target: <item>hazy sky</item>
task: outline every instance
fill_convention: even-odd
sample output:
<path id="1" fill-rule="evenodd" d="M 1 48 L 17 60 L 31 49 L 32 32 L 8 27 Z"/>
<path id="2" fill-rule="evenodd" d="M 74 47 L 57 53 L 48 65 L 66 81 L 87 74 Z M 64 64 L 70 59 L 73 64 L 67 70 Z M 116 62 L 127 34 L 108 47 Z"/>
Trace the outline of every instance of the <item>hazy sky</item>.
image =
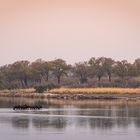
<path id="1" fill-rule="evenodd" d="M 107 57 L 111 57 L 117 60 L 126 59 L 129 61 L 133 62 L 135 58 L 140 57 L 140 0 L 0 0 L 0 65 L 11 63 L 18 60 L 28 60 L 33 61 L 39 58 L 46 60 L 51 60 L 57 58 L 62 58 L 71 63 L 80 61 L 87 60 L 93 56 L 98 57 L 103 56 Z"/>

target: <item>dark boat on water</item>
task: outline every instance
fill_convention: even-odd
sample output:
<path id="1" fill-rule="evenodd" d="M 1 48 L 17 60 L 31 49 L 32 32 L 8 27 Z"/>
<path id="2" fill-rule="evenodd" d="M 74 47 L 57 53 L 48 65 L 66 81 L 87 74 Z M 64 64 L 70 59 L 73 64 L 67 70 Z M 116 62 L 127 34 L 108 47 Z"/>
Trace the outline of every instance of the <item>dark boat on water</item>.
<path id="1" fill-rule="evenodd" d="M 24 104 L 25 105 L 17 105 L 13 106 L 13 110 L 29 110 L 27 109 L 34 110 L 39 110 L 43 108 L 42 105 L 34 105 L 32 106 Z"/>

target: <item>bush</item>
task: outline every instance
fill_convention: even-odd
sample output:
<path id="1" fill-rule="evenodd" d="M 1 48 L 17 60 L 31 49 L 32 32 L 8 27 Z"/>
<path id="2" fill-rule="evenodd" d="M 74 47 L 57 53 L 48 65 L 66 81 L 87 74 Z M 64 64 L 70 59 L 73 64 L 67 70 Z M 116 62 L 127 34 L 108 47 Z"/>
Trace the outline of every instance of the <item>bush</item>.
<path id="1" fill-rule="evenodd" d="M 38 86 L 34 87 L 37 93 L 42 93 L 46 90 L 45 87 L 40 85 L 41 86 Z"/>
<path id="2" fill-rule="evenodd" d="M 49 83 L 44 85 L 39 85 L 34 87 L 37 93 L 42 93 L 46 90 L 48 90 L 48 91 L 55 88 L 60 88 L 60 86 L 59 85 L 51 84 L 53 83 Z"/>

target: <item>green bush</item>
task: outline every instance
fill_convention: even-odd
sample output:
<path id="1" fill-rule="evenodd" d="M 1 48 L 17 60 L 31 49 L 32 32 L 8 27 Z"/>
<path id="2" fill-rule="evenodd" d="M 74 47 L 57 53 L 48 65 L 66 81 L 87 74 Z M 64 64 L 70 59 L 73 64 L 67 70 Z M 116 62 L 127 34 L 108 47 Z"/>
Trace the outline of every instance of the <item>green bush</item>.
<path id="1" fill-rule="evenodd" d="M 36 86 L 35 89 L 37 93 L 42 93 L 46 90 L 44 86 Z"/>
<path id="2" fill-rule="evenodd" d="M 37 93 L 42 93 L 46 90 L 48 90 L 48 91 L 55 88 L 60 88 L 60 86 L 59 85 L 51 84 L 53 83 L 49 83 L 44 85 L 39 85 L 34 87 Z"/>

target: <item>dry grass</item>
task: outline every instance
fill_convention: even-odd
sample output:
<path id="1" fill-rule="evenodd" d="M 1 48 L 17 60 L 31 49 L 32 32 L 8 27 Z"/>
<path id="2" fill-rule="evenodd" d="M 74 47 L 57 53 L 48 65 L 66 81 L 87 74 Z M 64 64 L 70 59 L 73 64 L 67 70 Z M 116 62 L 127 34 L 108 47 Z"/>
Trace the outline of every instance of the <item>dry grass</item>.
<path id="1" fill-rule="evenodd" d="M 51 93 L 66 94 L 66 93 L 73 94 L 80 94 L 78 93 L 85 94 L 93 94 L 102 93 L 106 94 L 109 93 L 114 94 L 112 93 L 122 94 L 126 94 L 124 93 L 131 94 L 140 94 L 140 88 L 62 88 L 58 89 L 54 89 L 50 91 Z"/>
<path id="2" fill-rule="evenodd" d="M 0 96 L 3 97 L 1 96 L 6 97 L 31 97 L 40 98 L 44 98 L 44 94 L 35 93 L 35 89 L 33 88 L 29 88 L 27 89 L 17 89 L 7 90 L 9 89 L 5 90 L 7 89 L 3 90 L 0 90 Z"/>
<path id="3" fill-rule="evenodd" d="M 33 88 L 28 88 L 26 89 L 15 89 L 7 90 L 9 89 L 0 90 L 0 93 L 26 93 L 24 94 L 28 93 L 26 94 L 30 93 L 34 93 L 35 91 L 35 89 Z"/>
<path id="4" fill-rule="evenodd" d="M 128 97 L 128 94 L 136 97 L 137 99 L 140 95 L 140 88 L 60 88 L 58 89 L 53 89 L 48 92 L 53 93 L 48 97 L 58 98 L 62 96 L 61 95 L 65 98 L 67 95 L 71 97 L 75 96 L 77 94 L 85 96 L 87 95 L 87 97 L 91 95 L 94 96 L 95 93 L 95 96 L 98 96 L 98 94 L 104 97 L 119 97 L 123 96 L 124 97 Z M 0 96 L 11 97 L 26 97 L 45 98 L 47 94 L 49 95 L 49 94 L 46 90 L 46 93 L 45 94 L 35 93 L 35 89 L 31 88 L 29 89 L 23 89 L 7 90 L 0 90 Z M 57 94 L 52 94 L 55 93 Z"/>

